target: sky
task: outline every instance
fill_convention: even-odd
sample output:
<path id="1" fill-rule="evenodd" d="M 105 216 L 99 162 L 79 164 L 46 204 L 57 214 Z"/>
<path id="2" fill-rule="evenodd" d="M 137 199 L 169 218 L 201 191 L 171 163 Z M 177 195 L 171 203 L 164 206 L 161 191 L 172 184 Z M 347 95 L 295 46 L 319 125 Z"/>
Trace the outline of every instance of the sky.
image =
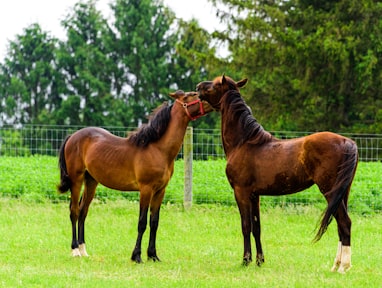
<path id="1" fill-rule="evenodd" d="M 65 34 L 60 23 L 61 21 L 78 0 L 0 0 L 0 61 L 5 58 L 7 44 L 10 40 L 13 41 L 18 34 L 23 34 L 23 29 L 34 23 L 39 23 L 43 30 L 51 33 L 51 35 L 60 39 L 65 39 Z M 198 19 L 200 25 L 209 31 L 218 28 L 219 23 L 211 4 L 205 0 L 194 0 L 190 1 L 178 0 L 163 0 L 165 4 L 173 10 L 178 18 L 182 18 L 189 21 L 192 17 Z M 97 5 L 98 9 L 101 10 L 105 17 L 109 18 L 110 14 L 109 4 L 110 0 L 98 0 Z"/>

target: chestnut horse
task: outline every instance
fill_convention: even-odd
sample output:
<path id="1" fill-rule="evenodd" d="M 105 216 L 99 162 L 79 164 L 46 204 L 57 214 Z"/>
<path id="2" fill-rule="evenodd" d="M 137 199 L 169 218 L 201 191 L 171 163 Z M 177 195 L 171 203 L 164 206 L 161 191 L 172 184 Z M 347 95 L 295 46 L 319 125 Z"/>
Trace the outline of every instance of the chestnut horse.
<path id="1" fill-rule="evenodd" d="M 328 206 L 322 217 L 320 226 L 315 239 L 317 242 L 325 232 L 333 217 L 337 220 L 339 244 L 332 271 L 345 272 L 351 267 L 351 250 L 350 246 L 351 228 L 351 221 L 347 212 L 347 205 L 349 192 L 355 173 L 358 161 L 358 153 L 356 143 L 350 139 L 330 132 L 322 132 L 295 139 L 281 140 L 274 137 L 261 126 L 252 115 L 251 111 L 241 96 L 239 89 L 247 83 L 246 79 L 236 82 L 224 75 L 213 80 L 199 83 L 197 87 L 201 99 L 206 100 L 215 108 L 221 111 L 221 130 L 222 140 L 227 160 L 226 174 L 234 193 L 241 217 L 242 231 L 244 239 L 244 249 L 243 264 L 248 265 L 252 260 L 251 243 L 250 234 L 253 233 L 257 250 L 256 261 L 259 266 L 264 262 L 264 257 L 260 237 L 260 195 L 283 195 L 295 193 L 306 189 L 316 183 L 327 202 Z"/>
<path id="2" fill-rule="evenodd" d="M 147 213 L 150 208 L 150 235 L 147 253 L 149 259 L 159 261 L 156 250 L 156 236 L 159 220 L 160 207 L 164 196 L 166 187 L 173 173 L 174 167 L 174 161 L 181 147 L 188 123 L 193 120 L 213 110 L 207 101 L 200 101 L 197 92 L 184 92 L 180 90 L 169 95 L 175 99 L 174 105 L 163 104 L 152 114 L 149 123 L 144 125 L 127 138 L 118 137 L 101 128 L 91 127 L 81 129 L 65 139 L 59 153 L 59 164 L 61 175 L 61 181 L 57 188 L 61 193 L 71 190 L 70 217 L 72 225 L 72 242 L 71 247 L 73 256 L 88 256 L 85 246 L 85 221 L 91 201 L 93 200 L 98 183 L 110 188 L 123 191 L 140 191 L 140 208 L 138 226 L 138 235 L 131 259 L 137 263 L 141 263 L 141 241 L 147 225 Z M 84 183 L 84 190 L 80 199 L 81 188 Z"/>

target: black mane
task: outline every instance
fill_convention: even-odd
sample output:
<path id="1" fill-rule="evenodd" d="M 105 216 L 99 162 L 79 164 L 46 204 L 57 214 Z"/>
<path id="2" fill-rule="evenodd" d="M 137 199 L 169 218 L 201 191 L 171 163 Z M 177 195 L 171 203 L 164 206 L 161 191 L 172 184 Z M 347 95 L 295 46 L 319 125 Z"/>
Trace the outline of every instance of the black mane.
<path id="1" fill-rule="evenodd" d="M 151 143 L 156 141 L 160 139 L 166 131 L 171 118 L 171 112 L 172 106 L 165 102 L 160 106 L 150 115 L 148 124 L 143 124 L 138 130 L 134 132 L 128 137 L 128 141 L 133 144 L 139 147 L 146 147 Z"/>
<path id="2" fill-rule="evenodd" d="M 236 132 L 237 136 L 235 139 L 236 143 L 232 143 L 234 147 L 239 146 L 247 142 L 255 145 L 259 144 L 260 145 L 270 141 L 275 138 L 261 126 L 253 116 L 251 111 L 241 96 L 240 92 L 235 90 L 230 90 L 225 93 L 221 99 L 221 104 L 222 117 L 225 116 L 224 122 L 237 123 L 239 124 L 236 127 L 241 130 Z"/>

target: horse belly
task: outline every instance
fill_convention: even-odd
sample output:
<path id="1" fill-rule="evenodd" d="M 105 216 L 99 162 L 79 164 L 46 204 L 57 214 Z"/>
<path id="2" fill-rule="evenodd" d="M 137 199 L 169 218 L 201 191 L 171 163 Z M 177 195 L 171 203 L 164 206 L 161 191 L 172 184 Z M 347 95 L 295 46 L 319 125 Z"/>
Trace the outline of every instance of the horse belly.
<path id="1" fill-rule="evenodd" d="M 98 182 L 104 186 L 115 190 L 126 191 L 138 191 L 139 189 L 133 170 L 123 169 L 114 169 L 108 168 L 110 169 L 89 169 L 88 171 L 91 176 Z"/>
<path id="2" fill-rule="evenodd" d="M 112 183 L 109 185 L 103 185 L 111 189 L 122 191 L 139 191 L 139 188 L 137 183 L 135 182 L 128 183 L 128 182 L 123 183 L 121 182 L 118 183 L 114 182 L 116 183 Z"/>
<path id="3" fill-rule="evenodd" d="M 277 165 L 275 161 L 267 161 L 260 165 L 256 162 L 247 161 L 245 165 L 242 161 L 241 165 L 230 163 L 228 163 L 226 169 L 227 177 L 232 187 L 248 187 L 254 193 L 260 195 L 285 195 L 299 192 L 308 188 L 314 184 L 313 180 L 306 174 L 302 166 L 298 165 L 293 166 L 283 165 Z"/>
<path id="4" fill-rule="evenodd" d="M 255 187 L 253 191 L 257 194 L 262 195 L 267 195 L 272 196 L 293 194 L 304 190 L 312 186 L 315 183 L 311 180 L 298 178 L 298 176 L 294 177 L 287 176 L 281 173 L 276 175 L 275 176 L 274 181 L 267 183 L 263 183 L 257 187 Z"/>

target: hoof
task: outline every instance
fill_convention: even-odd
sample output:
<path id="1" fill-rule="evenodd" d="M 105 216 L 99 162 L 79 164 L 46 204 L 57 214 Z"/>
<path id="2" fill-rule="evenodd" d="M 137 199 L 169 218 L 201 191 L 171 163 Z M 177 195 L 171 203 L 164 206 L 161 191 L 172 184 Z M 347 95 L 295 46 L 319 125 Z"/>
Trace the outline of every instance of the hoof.
<path id="1" fill-rule="evenodd" d="M 148 260 L 152 260 L 154 262 L 161 262 L 161 260 L 157 257 L 159 256 L 154 255 L 156 256 L 150 256 L 149 255 Z"/>
<path id="2" fill-rule="evenodd" d="M 343 274 L 344 274 L 351 269 L 351 265 L 350 264 L 346 265 L 347 264 L 343 265 L 341 264 L 338 269 L 337 272 Z"/>
<path id="3" fill-rule="evenodd" d="M 72 249 L 72 256 L 75 257 L 81 257 L 81 253 L 79 249 L 80 248 L 76 248 Z"/>
<path id="4" fill-rule="evenodd" d="M 242 265 L 244 266 L 248 266 L 252 261 L 252 257 L 251 253 L 247 252 L 248 253 L 244 253 Z"/>
<path id="5" fill-rule="evenodd" d="M 132 255 L 131 260 L 134 262 L 138 264 L 142 264 L 143 262 L 140 255 Z"/>
<path id="6" fill-rule="evenodd" d="M 264 257 L 262 254 L 261 256 L 257 256 L 256 261 L 257 266 L 259 266 L 259 267 L 265 262 Z"/>
<path id="7" fill-rule="evenodd" d="M 252 261 L 252 259 L 250 259 L 244 258 L 242 264 L 242 266 L 249 266 Z"/>
<path id="8" fill-rule="evenodd" d="M 339 266 L 339 263 L 336 263 L 332 266 L 331 271 L 332 272 L 336 272 Z"/>
<path id="9" fill-rule="evenodd" d="M 344 263 L 346 264 L 340 263 L 335 263 L 331 269 L 331 272 L 337 272 L 343 274 L 344 274 L 351 269 L 351 264 L 349 263 Z"/>
<path id="10" fill-rule="evenodd" d="M 137 264 L 143 264 L 143 262 L 140 258 L 138 259 L 130 259 Z"/>
<path id="11" fill-rule="evenodd" d="M 85 243 L 81 244 L 80 243 L 78 250 L 79 248 L 79 251 L 81 255 L 82 256 L 87 257 L 89 256 L 86 250 L 86 248 Z"/>
<path id="12" fill-rule="evenodd" d="M 132 253 L 131 258 L 132 261 L 137 263 L 139 264 L 143 263 L 142 259 L 141 258 L 141 250 L 136 248 L 135 248 Z"/>
<path id="13" fill-rule="evenodd" d="M 351 267 L 351 247 L 349 246 L 342 245 L 341 241 L 339 244 L 336 257 L 334 261 L 334 263 L 331 269 L 332 273 L 337 271 L 338 273 L 345 274 Z"/>

